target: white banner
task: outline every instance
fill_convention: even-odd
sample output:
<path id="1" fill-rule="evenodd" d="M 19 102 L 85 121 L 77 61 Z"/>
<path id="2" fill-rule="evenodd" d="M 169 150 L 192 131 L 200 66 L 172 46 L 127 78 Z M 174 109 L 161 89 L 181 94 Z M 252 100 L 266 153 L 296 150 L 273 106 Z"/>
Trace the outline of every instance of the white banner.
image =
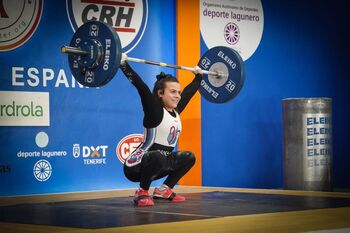
<path id="1" fill-rule="evenodd" d="M 260 43 L 262 37 L 264 22 L 264 18 L 262 4 L 260 0 L 237 0 L 233 1 L 227 0 L 200 0 L 200 29 L 202 37 L 208 49 L 217 46 L 224 46 L 232 48 L 238 52 L 244 61 L 245 61 L 254 54 Z"/>
<path id="2" fill-rule="evenodd" d="M 29 92 L 7 91 L 0 91 L 0 126 L 50 126 L 49 97 L 49 92 Z"/>

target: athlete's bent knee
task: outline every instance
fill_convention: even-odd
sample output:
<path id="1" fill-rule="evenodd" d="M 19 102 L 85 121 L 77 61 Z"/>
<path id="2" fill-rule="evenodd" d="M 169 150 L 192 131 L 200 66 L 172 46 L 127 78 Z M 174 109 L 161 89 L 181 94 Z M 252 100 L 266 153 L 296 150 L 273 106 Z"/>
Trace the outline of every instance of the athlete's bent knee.
<path id="1" fill-rule="evenodd" d="M 195 163 L 195 159 L 196 160 L 194 153 L 193 153 L 190 151 L 184 151 L 181 156 L 184 156 L 186 159 L 188 165 L 189 163 L 192 167 Z"/>

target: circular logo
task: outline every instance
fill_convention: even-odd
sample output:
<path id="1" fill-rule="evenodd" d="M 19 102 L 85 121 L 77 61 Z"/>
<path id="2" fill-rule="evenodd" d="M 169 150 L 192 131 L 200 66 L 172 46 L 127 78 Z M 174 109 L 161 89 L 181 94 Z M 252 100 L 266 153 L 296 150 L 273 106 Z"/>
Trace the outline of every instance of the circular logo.
<path id="1" fill-rule="evenodd" d="M 128 135 L 121 139 L 118 144 L 116 149 L 116 153 L 119 160 L 123 163 L 124 163 L 127 157 L 139 146 L 143 139 L 143 135 L 141 134 L 130 134 L 132 135 Z"/>
<path id="2" fill-rule="evenodd" d="M 44 132 L 39 132 L 36 136 L 35 141 L 38 147 L 43 148 L 47 146 L 49 141 L 49 139 L 48 135 Z"/>
<path id="3" fill-rule="evenodd" d="M 89 21 L 99 21 L 107 23 L 112 26 L 120 38 L 122 46 L 123 52 L 128 53 L 138 44 L 142 37 L 146 27 L 148 15 L 148 4 L 147 0 L 133 1 L 110 1 L 88 0 L 66 0 L 67 7 L 67 11 L 71 25 L 74 31 L 83 24 Z"/>
<path id="4" fill-rule="evenodd" d="M 45 181 L 49 179 L 52 173 L 52 168 L 50 163 L 46 160 L 40 160 L 34 165 L 33 169 L 33 173 L 35 178 L 39 181 Z"/>
<path id="5" fill-rule="evenodd" d="M 39 24 L 42 13 L 43 5 L 43 0 L 33 0 L 29 1 L 17 0 L 1 0 L 0 3 L 0 51 L 9 51 L 21 46 L 22 45 L 31 38 Z"/>
<path id="6" fill-rule="evenodd" d="M 239 39 L 239 30 L 237 25 L 233 23 L 228 23 L 225 27 L 224 31 L 224 35 L 225 39 L 228 44 L 233 45 L 237 43 Z"/>
<path id="7" fill-rule="evenodd" d="M 208 49 L 218 46 L 225 46 L 233 49 L 238 52 L 244 61 L 253 55 L 260 43 L 262 37 L 264 21 L 263 10 L 261 0 L 237 0 L 233 1 L 223 0 L 200 0 L 200 28 L 201 36 Z"/>

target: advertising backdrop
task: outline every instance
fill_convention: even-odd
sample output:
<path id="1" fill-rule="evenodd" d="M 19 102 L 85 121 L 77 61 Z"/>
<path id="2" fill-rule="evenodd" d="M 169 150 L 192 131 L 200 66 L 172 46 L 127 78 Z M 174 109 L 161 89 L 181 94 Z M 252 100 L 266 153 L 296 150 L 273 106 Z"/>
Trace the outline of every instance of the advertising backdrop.
<path id="1" fill-rule="evenodd" d="M 75 30 L 84 23 L 91 20 L 97 20 L 109 23 L 119 34 L 123 49 L 129 56 L 144 59 L 188 66 L 193 66 L 208 49 L 220 45 L 235 49 L 244 59 L 245 81 L 239 96 L 224 104 L 214 104 L 196 94 L 181 116 L 184 128 L 178 145 L 179 149 L 195 150 L 197 164 L 179 184 L 224 187 L 255 188 L 283 188 L 283 142 L 282 99 L 287 98 L 329 97 L 333 99 L 332 134 L 327 142 L 332 150 L 333 183 L 335 188 L 350 188 L 350 159 L 348 146 L 348 132 L 350 128 L 350 84 L 348 68 L 350 48 L 349 5 L 345 0 L 327 1 L 219 0 L 168 0 L 133 0 L 125 1 L 69 0 L 63 1 L 40 0 L 22 1 L 2 0 L 0 4 L 0 146 L 0 195 L 4 196 L 135 188 L 139 184 L 128 181 L 123 174 L 123 159 L 143 140 L 142 107 L 137 91 L 119 70 L 114 78 L 107 85 L 100 88 L 86 88 L 77 83 L 70 72 L 67 56 L 60 52 L 61 46 L 69 44 Z M 179 76 L 183 87 L 183 80 L 194 75 L 188 72 L 141 64 L 131 63 L 135 70 L 151 89 L 159 71 Z"/>
<path id="2" fill-rule="evenodd" d="M 120 71 L 108 85 L 97 89 L 83 87 L 74 80 L 69 69 L 67 56 L 60 52 L 61 46 L 69 44 L 75 30 L 86 20 L 101 20 L 112 24 L 120 36 L 124 52 L 128 52 L 129 56 L 175 63 L 175 10 L 173 1 L 131 1 L 127 4 L 111 4 L 107 1 L 101 5 L 98 1 L 79 1 L 75 0 L 59 1 L 34 0 L 24 2 L 20 7 L 24 9 L 22 16 L 16 9 L 16 5 L 21 4 L 17 1 L 2 1 L 3 7 L 8 14 L 8 18 L 1 18 L 0 57 L 0 103 L 1 107 L 0 130 L 0 141 L 3 152 L 0 156 L 1 171 L 0 180 L 1 186 L 0 195 L 10 195 L 40 193 L 49 193 L 109 189 L 132 187 L 136 185 L 127 180 L 123 173 L 122 164 L 117 155 L 117 145 L 126 135 L 143 133 L 142 118 L 143 114 L 139 96 L 136 90 Z M 160 68 L 133 63 L 133 67 L 151 88 Z M 131 152 L 124 146 L 124 156 Z M 170 69 L 165 72 L 175 75 L 175 71 Z M 126 147 L 131 144 L 127 141 Z M 167 20 L 162 20 L 165 15 Z"/>

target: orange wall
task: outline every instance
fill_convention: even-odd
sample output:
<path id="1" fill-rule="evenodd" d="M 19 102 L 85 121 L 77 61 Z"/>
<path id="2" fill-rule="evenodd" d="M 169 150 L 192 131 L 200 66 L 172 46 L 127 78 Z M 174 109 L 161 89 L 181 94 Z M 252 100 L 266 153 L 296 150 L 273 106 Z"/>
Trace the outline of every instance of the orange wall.
<path id="1" fill-rule="evenodd" d="M 200 58 L 200 35 L 199 12 L 199 0 L 177 0 L 177 64 L 192 67 L 196 65 Z M 202 186 L 201 136 L 201 101 L 199 93 L 197 92 L 185 109 L 181 114 L 183 129 L 179 140 L 178 147 L 179 150 L 189 150 L 195 153 L 196 158 L 196 162 L 193 168 L 180 180 L 179 184 L 185 185 Z M 194 74 L 188 71 L 178 70 L 177 75 L 183 88 L 194 78 Z"/>

